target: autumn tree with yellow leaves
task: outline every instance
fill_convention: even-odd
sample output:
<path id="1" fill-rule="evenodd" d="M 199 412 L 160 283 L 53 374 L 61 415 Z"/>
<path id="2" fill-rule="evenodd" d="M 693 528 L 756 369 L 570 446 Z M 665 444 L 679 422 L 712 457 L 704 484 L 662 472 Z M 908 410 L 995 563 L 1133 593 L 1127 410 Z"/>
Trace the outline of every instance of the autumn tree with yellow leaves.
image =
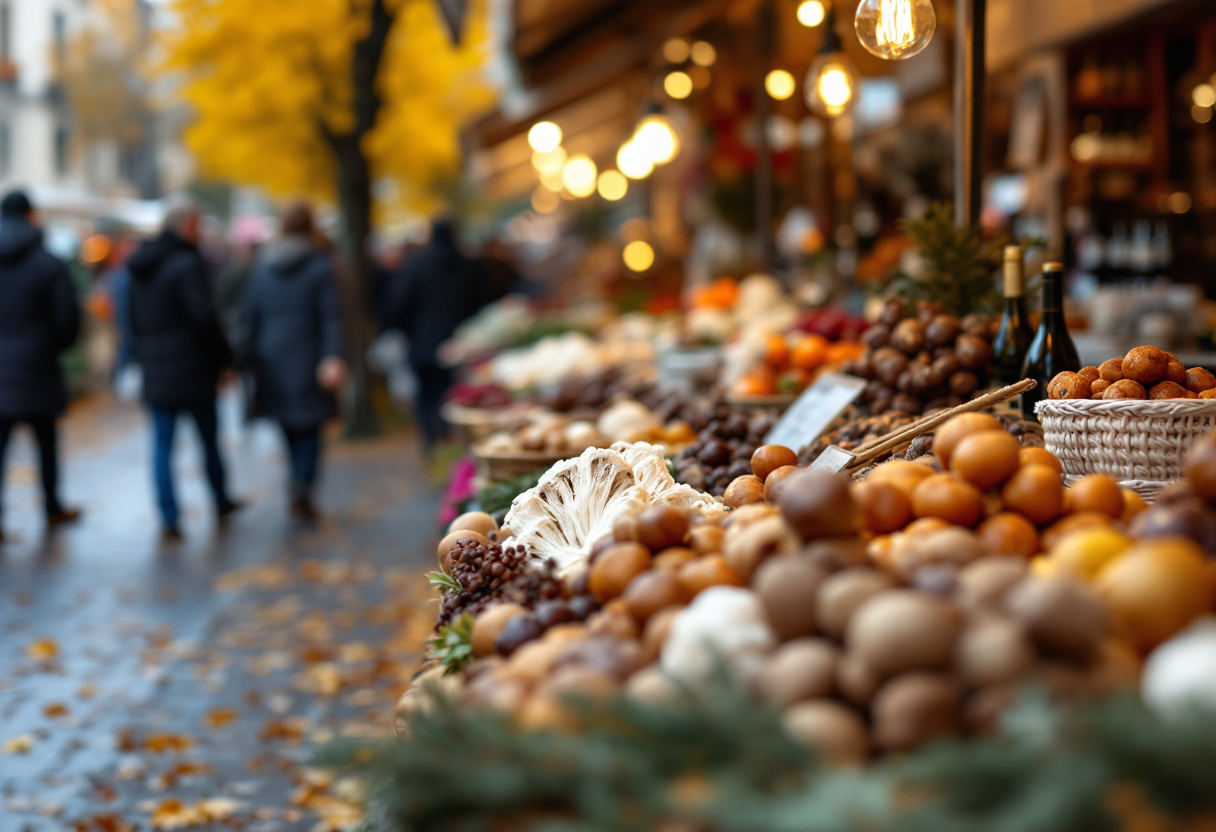
<path id="1" fill-rule="evenodd" d="M 351 274 L 348 302 L 353 310 L 366 311 L 372 269 L 366 243 L 373 227 L 374 184 L 382 179 L 394 182 L 394 206 L 427 212 L 442 208 L 441 190 L 459 174 L 459 129 L 466 120 L 493 104 L 493 92 L 483 72 L 489 53 L 486 0 L 472 0 L 458 40 L 450 35 L 433 0 L 174 0 L 177 25 L 165 38 L 163 70 L 183 77 L 177 94 L 194 110 L 195 118 L 184 136 L 202 175 L 238 184 L 256 185 L 281 196 L 304 194 L 335 203 L 340 209 Z M 364 357 L 371 329 L 365 314 L 353 314 L 354 404 L 348 424 L 354 434 L 373 426 Z"/>

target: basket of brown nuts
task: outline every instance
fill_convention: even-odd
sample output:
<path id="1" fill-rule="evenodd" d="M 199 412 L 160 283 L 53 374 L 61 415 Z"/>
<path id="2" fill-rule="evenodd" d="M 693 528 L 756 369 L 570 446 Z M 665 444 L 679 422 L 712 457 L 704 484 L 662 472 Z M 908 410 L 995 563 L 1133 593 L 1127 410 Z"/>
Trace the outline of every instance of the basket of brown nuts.
<path id="1" fill-rule="evenodd" d="M 1176 356 L 1153 346 L 1141 346 L 1098 366 L 1057 374 L 1048 385 L 1048 398 L 1036 404 L 1047 448 L 1059 458 L 1068 483 L 1088 474 L 1105 473 L 1121 481 L 1122 485 L 1151 500 L 1159 490 L 1183 478 L 1183 461 L 1193 442 L 1216 429 L 1216 376 L 1204 368 L 1185 368 Z"/>

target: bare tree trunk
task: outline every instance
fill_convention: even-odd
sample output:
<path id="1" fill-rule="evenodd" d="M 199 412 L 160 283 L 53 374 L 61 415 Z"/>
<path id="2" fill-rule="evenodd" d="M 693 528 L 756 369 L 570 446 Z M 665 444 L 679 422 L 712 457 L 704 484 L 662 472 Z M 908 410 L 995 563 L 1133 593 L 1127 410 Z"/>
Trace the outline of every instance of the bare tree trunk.
<path id="1" fill-rule="evenodd" d="M 355 44 L 351 68 L 353 92 L 354 128 L 342 135 L 325 134 L 335 154 L 337 173 L 337 190 L 350 270 L 347 302 L 350 308 L 351 385 L 349 410 L 347 416 L 347 433 L 353 437 L 375 436 L 379 429 L 372 397 L 371 373 L 367 361 L 367 352 L 372 340 L 374 327 L 369 315 L 373 268 L 368 246 L 371 233 L 372 191 L 373 171 L 363 148 L 363 139 L 373 129 L 382 103 L 375 84 L 395 17 L 385 6 L 385 0 L 371 0 L 369 25 L 365 36 Z"/>

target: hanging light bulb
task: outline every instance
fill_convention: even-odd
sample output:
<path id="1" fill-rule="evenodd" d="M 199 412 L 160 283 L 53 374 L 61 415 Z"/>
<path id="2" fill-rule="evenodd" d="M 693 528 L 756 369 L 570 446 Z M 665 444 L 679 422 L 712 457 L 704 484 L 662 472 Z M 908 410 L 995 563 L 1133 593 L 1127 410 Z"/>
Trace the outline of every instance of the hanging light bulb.
<path id="1" fill-rule="evenodd" d="M 835 117 L 847 112 L 855 104 L 860 81 L 855 68 L 841 49 L 840 41 L 834 30 L 834 14 L 829 10 L 825 28 L 825 37 L 818 56 L 809 68 L 804 84 L 804 94 L 809 107 L 820 115 Z"/>
<path id="2" fill-rule="evenodd" d="M 799 5 L 796 12 L 799 23 L 804 26 L 812 28 L 817 26 L 824 21 L 826 14 L 826 9 L 824 0 L 804 0 Z"/>
<path id="3" fill-rule="evenodd" d="M 858 6 L 854 22 L 856 33 L 862 45 L 871 53 L 886 60 L 899 60 L 911 57 L 922 51 L 931 40 L 936 28 L 936 16 L 931 0 L 862 0 Z"/>
<path id="4" fill-rule="evenodd" d="M 576 197 L 586 197 L 595 192 L 597 184 L 597 171 L 595 163 L 585 154 L 578 154 L 568 159 L 562 171 L 562 181 L 566 191 Z"/>
<path id="5" fill-rule="evenodd" d="M 765 89 L 772 98 L 783 101 L 791 97 L 795 91 L 796 83 L 792 74 L 782 69 L 774 69 L 765 76 Z"/>
<path id="6" fill-rule="evenodd" d="M 679 147 L 677 137 L 669 119 L 665 116 L 657 114 L 646 117 L 639 125 L 635 132 L 631 143 L 637 146 L 650 160 L 655 165 L 667 164 L 677 155 Z"/>
<path id="7" fill-rule="evenodd" d="M 528 143 L 533 150 L 539 153 L 546 153 L 554 150 L 560 146 L 562 139 L 562 132 L 559 126 L 552 122 L 542 121 L 532 126 L 527 135 Z"/>
<path id="8" fill-rule="evenodd" d="M 666 93 L 673 99 L 682 99 L 686 98 L 691 94 L 693 87 L 693 82 L 688 73 L 679 70 L 669 73 L 664 79 L 663 86 Z"/>
<path id="9" fill-rule="evenodd" d="M 637 142 L 632 139 L 622 145 L 617 154 L 616 160 L 618 169 L 628 178 L 640 180 L 650 175 L 654 167 L 654 160 L 642 148 Z"/>
<path id="10" fill-rule="evenodd" d="M 622 251 L 622 258 L 626 266 L 632 271 L 640 273 L 649 269 L 655 261 L 655 254 L 653 249 L 646 241 L 636 240 L 627 244 Z"/>

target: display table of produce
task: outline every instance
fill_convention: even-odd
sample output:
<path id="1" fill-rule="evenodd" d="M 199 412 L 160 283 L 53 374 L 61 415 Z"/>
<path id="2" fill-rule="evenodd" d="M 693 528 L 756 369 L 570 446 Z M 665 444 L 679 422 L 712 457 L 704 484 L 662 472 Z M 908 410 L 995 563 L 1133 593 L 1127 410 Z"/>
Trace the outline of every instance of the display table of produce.
<path id="1" fill-rule="evenodd" d="M 696 479 L 722 498 L 683 482 L 692 463 L 669 465 L 661 445 L 621 442 L 558 462 L 514 501 L 501 524 L 479 511 L 456 518 L 438 548 L 439 567 L 430 577 L 442 600 L 427 662 L 397 705 L 397 742 L 333 747 L 328 759 L 352 766 L 367 778 L 372 802 L 394 828 L 737 830 L 830 829 L 1211 829 L 1216 821 L 1216 714 L 1192 707 L 1216 702 L 1216 438 L 1198 441 L 1183 461 L 1184 479 L 1160 493 L 1153 507 L 1106 475 L 1085 475 L 1066 488 L 1060 463 L 1020 421 L 967 412 L 941 425 L 913 458 L 895 458 L 850 477 L 801 467 L 795 449 L 753 444 L 747 419 L 717 421 L 714 437 L 689 446 L 699 466 L 710 442 L 715 473 Z"/>

